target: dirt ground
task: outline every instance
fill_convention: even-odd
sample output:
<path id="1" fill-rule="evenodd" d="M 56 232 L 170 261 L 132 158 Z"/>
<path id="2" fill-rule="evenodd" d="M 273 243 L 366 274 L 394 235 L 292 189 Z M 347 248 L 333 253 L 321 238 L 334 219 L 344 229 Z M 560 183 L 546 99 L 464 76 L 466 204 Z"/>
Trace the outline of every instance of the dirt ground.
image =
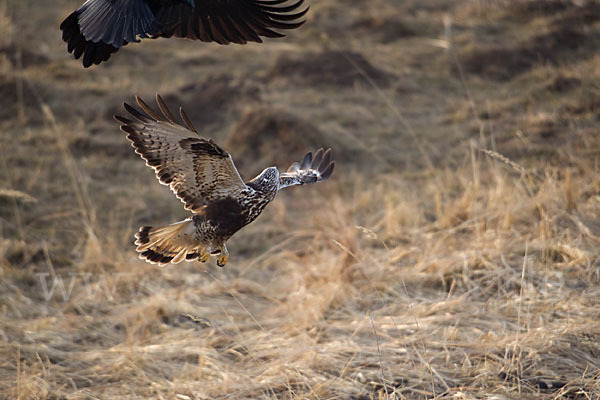
<path id="1" fill-rule="evenodd" d="M 57 25 L 81 0 L 55 0 L 50 7 L 33 0 L 0 1 L 0 398 L 13 399 L 557 399 L 600 399 L 600 2 L 592 1 L 311 0 L 306 24 L 285 37 L 258 44 L 224 46 L 180 40 L 148 40 L 122 48 L 108 63 L 86 70 L 67 53 Z M 225 268 L 194 262 L 160 268 L 137 259 L 132 239 L 139 226 L 167 224 L 187 217 L 181 204 L 135 153 L 112 117 L 136 94 L 150 101 L 158 91 L 172 108 L 182 105 L 200 133 L 228 149 L 246 180 L 272 164 L 282 169 L 317 147 L 332 147 L 337 164 L 333 177 L 326 183 L 283 190 L 260 218 L 229 240 L 230 261 Z"/>

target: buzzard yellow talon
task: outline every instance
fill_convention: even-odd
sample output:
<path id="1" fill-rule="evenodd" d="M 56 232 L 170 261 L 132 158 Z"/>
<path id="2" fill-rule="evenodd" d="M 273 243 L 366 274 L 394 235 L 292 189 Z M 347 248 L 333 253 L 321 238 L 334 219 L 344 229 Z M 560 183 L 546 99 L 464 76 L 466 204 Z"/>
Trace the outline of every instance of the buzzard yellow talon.
<path id="1" fill-rule="evenodd" d="M 198 259 L 200 262 L 204 263 L 209 259 L 210 255 L 204 251 L 201 251 L 199 256 Z"/>
<path id="2" fill-rule="evenodd" d="M 228 260 L 228 255 L 221 255 L 217 260 L 217 265 L 220 267 L 224 267 Z"/>

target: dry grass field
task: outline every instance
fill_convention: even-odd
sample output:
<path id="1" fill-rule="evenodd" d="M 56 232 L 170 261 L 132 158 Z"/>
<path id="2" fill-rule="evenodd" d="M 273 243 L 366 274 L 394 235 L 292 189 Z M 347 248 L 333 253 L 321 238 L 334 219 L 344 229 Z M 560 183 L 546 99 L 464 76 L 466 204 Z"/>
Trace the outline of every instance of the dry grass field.
<path id="1" fill-rule="evenodd" d="M 510 0 L 311 0 L 307 24 L 282 39 L 244 46 L 222 46 L 179 40 L 149 40 L 125 47 L 106 64 L 86 70 L 66 52 L 57 25 L 82 0 L 7 0 L 0 3 L 0 399 L 559 399 L 600 399 L 600 3 L 594 1 Z M 140 225 L 170 223 L 187 217 L 182 205 L 135 154 L 112 116 L 136 93 L 149 100 L 158 91 L 173 108 L 182 104 L 198 130 L 230 151 L 246 180 L 268 165 L 284 168 L 310 150 L 332 146 L 337 164 L 333 177 L 326 183 L 283 190 L 258 220 L 229 240 L 230 261 L 225 268 L 195 262 L 159 268 L 137 259 L 132 238 Z"/>

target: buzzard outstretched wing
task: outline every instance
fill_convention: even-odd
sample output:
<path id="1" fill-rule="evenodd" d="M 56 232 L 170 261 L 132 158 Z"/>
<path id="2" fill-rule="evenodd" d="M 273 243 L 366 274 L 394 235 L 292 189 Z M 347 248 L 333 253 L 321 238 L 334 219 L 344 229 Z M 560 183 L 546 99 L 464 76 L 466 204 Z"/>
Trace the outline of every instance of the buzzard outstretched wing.
<path id="1" fill-rule="evenodd" d="M 181 108 L 180 114 L 185 126 L 178 123 L 161 98 L 157 93 L 156 100 L 162 114 L 152 109 L 141 98 L 135 97 L 144 114 L 125 102 L 124 107 L 134 119 L 114 116 L 121 124 L 121 130 L 125 131 L 136 152 L 145 160 L 147 165 L 154 169 L 160 182 L 168 186 L 185 205 L 185 209 L 197 212 L 205 205 L 214 201 L 228 197 L 237 198 L 246 187 L 237 170 L 229 153 L 218 146 L 213 140 L 200 137 Z"/>
<path id="2" fill-rule="evenodd" d="M 189 7 L 180 3 L 158 9 L 156 16 L 164 28 L 157 36 L 164 37 L 169 37 L 173 36 L 223 44 L 235 43 L 244 44 L 249 41 L 256 42 L 262 42 L 260 36 L 274 38 L 283 37 L 284 35 L 272 29 L 284 30 L 297 28 L 306 21 L 300 19 L 306 14 L 308 8 L 298 11 L 305 0 L 296 0 L 291 4 L 287 4 L 289 0 L 194 0 L 195 6 L 191 12 Z"/>

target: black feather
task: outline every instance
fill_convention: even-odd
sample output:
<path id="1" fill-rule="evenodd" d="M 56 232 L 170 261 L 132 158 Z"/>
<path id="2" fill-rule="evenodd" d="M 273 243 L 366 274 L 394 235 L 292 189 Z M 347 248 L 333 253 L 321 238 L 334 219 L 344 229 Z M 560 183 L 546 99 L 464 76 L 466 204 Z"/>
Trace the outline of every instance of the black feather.
<path id="1" fill-rule="evenodd" d="M 319 148 L 315 154 L 312 161 L 311 168 L 314 169 L 318 169 L 318 168 L 321 163 L 323 156 L 323 148 Z"/>
<path id="2" fill-rule="evenodd" d="M 329 178 L 332 174 L 335 166 L 335 162 L 333 161 L 330 163 L 329 163 L 327 167 L 321 173 L 321 180 L 323 180 L 323 181 Z"/>
<path id="3" fill-rule="evenodd" d="M 327 149 L 324 154 L 321 162 L 319 168 L 319 172 L 323 173 L 325 169 L 329 167 L 329 164 L 331 160 L 331 149 Z"/>
<path id="4" fill-rule="evenodd" d="M 301 162 L 300 170 L 305 170 L 309 168 L 311 166 L 312 160 L 312 153 L 310 152 L 306 154 Z"/>

